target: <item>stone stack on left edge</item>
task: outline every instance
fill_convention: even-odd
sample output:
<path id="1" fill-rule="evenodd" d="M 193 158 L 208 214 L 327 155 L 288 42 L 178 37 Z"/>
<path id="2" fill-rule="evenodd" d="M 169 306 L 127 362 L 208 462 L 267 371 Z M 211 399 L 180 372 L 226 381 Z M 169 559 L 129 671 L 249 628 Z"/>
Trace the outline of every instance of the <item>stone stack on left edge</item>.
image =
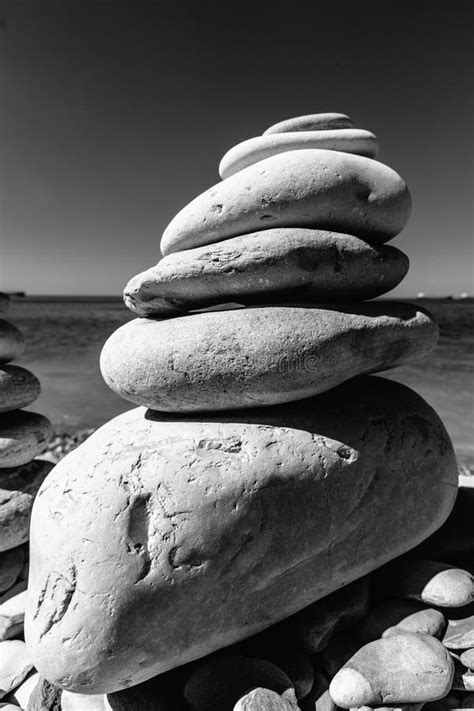
<path id="1" fill-rule="evenodd" d="M 33 667 L 23 640 L 23 631 L 28 571 L 28 547 L 30 518 L 33 501 L 40 486 L 53 465 L 49 462 L 36 458 L 44 451 L 52 432 L 51 424 L 45 416 L 21 409 L 32 404 L 40 394 L 39 380 L 27 369 L 11 364 L 13 360 L 20 358 L 24 349 L 23 334 L 9 321 L 1 319 L 0 324 L 0 700 L 20 686 Z M 0 294 L 0 309 L 4 312 L 8 307 L 11 301 L 7 295 Z"/>

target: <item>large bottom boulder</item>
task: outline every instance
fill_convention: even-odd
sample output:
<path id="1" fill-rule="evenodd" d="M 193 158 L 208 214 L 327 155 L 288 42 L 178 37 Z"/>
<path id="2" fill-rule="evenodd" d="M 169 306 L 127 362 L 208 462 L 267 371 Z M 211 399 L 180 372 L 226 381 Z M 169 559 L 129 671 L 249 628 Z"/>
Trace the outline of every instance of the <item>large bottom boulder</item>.
<path id="1" fill-rule="evenodd" d="M 328 393 L 295 403 L 253 410 L 181 416 L 134 409 L 109 422 L 54 468 L 40 489 L 32 511 L 31 562 L 25 638 L 36 667 L 46 679 L 70 691 L 98 694 L 120 690 L 255 634 L 365 574 L 420 543 L 446 520 L 457 493 L 457 468 L 450 440 L 436 413 L 417 395 L 402 385 L 374 376 L 355 379 Z"/>

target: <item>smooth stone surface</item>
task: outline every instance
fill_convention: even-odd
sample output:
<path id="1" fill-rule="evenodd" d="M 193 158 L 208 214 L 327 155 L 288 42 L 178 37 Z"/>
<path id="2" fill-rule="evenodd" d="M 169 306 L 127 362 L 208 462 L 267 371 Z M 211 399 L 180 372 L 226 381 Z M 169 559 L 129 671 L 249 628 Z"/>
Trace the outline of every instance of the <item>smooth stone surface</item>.
<path id="1" fill-rule="evenodd" d="M 306 149 L 282 153 L 260 161 L 212 187 L 197 197 L 179 212 L 169 224 L 162 236 L 160 248 L 163 255 L 215 242 L 246 233 L 277 227 L 307 227 L 353 234 L 375 244 L 384 243 L 400 232 L 408 221 L 411 209 L 410 195 L 402 178 L 388 166 L 368 158 L 330 150 Z"/>
<path id="2" fill-rule="evenodd" d="M 7 365 L 0 365 L 0 413 L 8 412 L 25 407 L 31 404 L 39 397 L 41 390 L 40 382 L 33 373 L 26 369 L 19 366 Z"/>
<path id="3" fill-rule="evenodd" d="M 22 633 L 23 627 L 26 604 L 26 590 L 27 586 L 26 581 L 22 581 L 13 586 L 9 591 L 0 597 L 0 641 L 10 639 Z"/>
<path id="4" fill-rule="evenodd" d="M 345 114 L 330 112 L 293 117 L 274 124 L 264 131 L 263 135 L 279 133 L 301 131 L 324 130 L 351 128 L 353 125 L 352 119 Z"/>
<path id="5" fill-rule="evenodd" d="M 226 152 L 219 164 L 219 174 L 222 179 L 226 179 L 247 167 L 267 158 L 287 151 L 307 149 L 320 149 L 340 151 L 372 158 L 376 157 L 379 151 L 379 147 L 376 137 L 370 132 L 362 129 L 352 128 L 344 129 L 278 133 L 264 135 L 251 138 L 236 145 Z"/>
<path id="6" fill-rule="evenodd" d="M 426 604 L 442 607 L 457 607 L 469 604 L 474 598 L 474 578 L 468 571 L 453 567 L 441 562 L 406 557 L 398 561 L 394 561 L 376 574 L 377 586 L 382 590 L 389 590 L 391 595 L 404 597 L 420 601 Z"/>
<path id="7" fill-rule="evenodd" d="M 12 360 L 20 358 L 24 351 L 25 344 L 23 335 L 19 329 L 13 324 L 6 320 L 0 319 L 0 364 L 7 363 Z"/>
<path id="8" fill-rule="evenodd" d="M 11 301 L 11 297 L 8 295 L 2 292 L 0 292 L 0 313 L 4 312 L 5 311 L 9 308 Z"/>
<path id="9" fill-rule="evenodd" d="M 55 686 L 40 676 L 34 689 L 32 691 L 28 703 L 27 711 L 61 711 L 61 701 L 62 689 Z"/>
<path id="10" fill-rule="evenodd" d="M 22 547 L 17 547 L 0 553 L 0 594 L 3 594 L 10 590 L 15 584 L 21 573 L 24 563 L 25 557 L 24 552 Z"/>
<path id="11" fill-rule="evenodd" d="M 460 660 L 463 665 L 471 670 L 474 669 L 474 648 L 470 648 L 472 649 L 465 650 L 460 656 Z"/>
<path id="12" fill-rule="evenodd" d="M 452 649 L 462 650 L 474 648 L 474 605 L 472 604 L 466 608 L 462 607 L 445 612 L 448 619 L 448 625 L 443 639 L 443 643 L 447 648 Z"/>
<path id="13" fill-rule="evenodd" d="M 0 468 L 7 468 L 20 466 L 29 462 L 42 453 L 46 447 L 53 431 L 50 421 L 45 417 L 39 414 L 27 411 L 17 411 L 0 414 Z"/>
<path id="14" fill-rule="evenodd" d="M 430 635 L 439 639 L 443 636 L 447 625 L 447 621 L 442 612 L 433 608 L 428 608 L 416 601 L 400 599 L 392 599 L 383 602 L 371 610 L 361 623 L 358 630 L 362 642 L 370 642 L 383 637 L 387 637 L 402 633 L 418 633 Z"/>
<path id="15" fill-rule="evenodd" d="M 279 407 L 182 418 L 136 409 L 115 418 L 64 459 L 50 473 L 33 503 L 26 637 L 38 669 L 48 680 L 71 690 L 107 693 L 141 681 L 258 633 L 411 548 L 446 519 L 456 495 L 457 467 L 448 436 L 435 412 L 413 392 L 397 383 L 375 377 L 358 379 L 320 397 Z M 393 500 L 404 503 L 394 509 Z"/>
<path id="16" fill-rule="evenodd" d="M 61 711 L 105 711 L 106 707 L 104 695 L 80 694 L 63 691 L 61 698 Z"/>
<path id="17" fill-rule="evenodd" d="M 120 396 L 136 404 L 167 412 L 215 411 L 291 402 L 326 391 L 360 374 L 385 370 L 425 356 L 435 345 L 438 335 L 437 326 L 429 315 L 412 304 L 389 302 L 320 307 L 302 305 L 258 307 L 191 314 L 170 319 L 138 319 L 128 322 L 113 333 L 103 347 L 100 359 L 101 372 L 108 386 Z"/>
<path id="18" fill-rule="evenodd" d="M 447 694 L 451 688 L 454 672 L 454 665 L 449 653 L 439 641 L 428 635 L 401 634 L 369 643 L 360 649 L 335 676 L 330 685 L 330 693 L 336 704 L 345 708 L 366 705 L 376 705 L 423 702 L 435 700 Z"/>
<path id="19" fill-rule="evenodd" d="M 8 702 L 15 703 L 23 709 L 29 709 L 29 701 L 34 690 L 40 680 L 40 675 L 34 672 L 29 674 L 21 684 L 13 691 L 7 696 Z"/>
<path id="20" fill-rule="evenodd" d="M 27 464 L 17 467 L 0 469 L 0 551 L 7 550 L 20 545 L 28 541 L 31 510 L 36 493 L 44 480 L 53 467 L 53 463 L 40 459 L 36 459 Z"/>
<path id="21" fill-rule="evenodd" d="M 184 687 L 184 697 L 192 711 L 232 711 L 239 700 L 247 691 L 253 688 L 265 688 L 276 692 L 288 704 L 289 708 L 296 711 L 298 707 L 293 687 L 290 680 L 284 672 L 275 665 L 264 660 L 233 655 L 220 657 L 203 664 L 191 674 Z"/>
<path id="22" fill-rule="evenodd" d="M 355 301 L 373 298 L 389 291 L 401 281 L 408 271 L 408 258 L 399 250 L 390 246 L 373 246 L 352 235 L 301 228 L 275 228 L 232 238 L 213 244 L 171 254 L 164 258 L 156 265 L 132 278 L 124 289 L 124 300 L 129 309 L 142 316 L 155 315 L 165 316 L 228 301 L 244 303 L 294 301 L 324 302 Z"/>
<path id="23" fill-rule="evenodd" d="M 321 651 L 328 643 L 335 629 L 352 625 L 366 613 L 369 599 L 369 591 L 368 578 L 362 578 L 315 603 L 299 613 L 288 622 L 295 625 L 298 637 L 307 652 L 315 654 Z"/>
<path id="24" fill-rule="evenodd" d="M 19 686 L 33 667 L 25 642 L 18 640 L 9 640 L 0 642 L 0 699 Z"/>
<path id="25" fill-rule="evenodd" d="M 269 689 L 257 688 L 247 692 L 244 696 L 239 699 L 233 708 L 233 711 L 291 711 L 299 708 L 275 692 Z"/>

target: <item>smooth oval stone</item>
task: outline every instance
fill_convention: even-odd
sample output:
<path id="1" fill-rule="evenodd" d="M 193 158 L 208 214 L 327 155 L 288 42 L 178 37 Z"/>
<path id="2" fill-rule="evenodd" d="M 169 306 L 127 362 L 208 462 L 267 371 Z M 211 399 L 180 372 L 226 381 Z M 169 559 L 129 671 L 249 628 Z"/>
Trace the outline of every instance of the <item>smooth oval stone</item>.
<path id="1" fill-rule="evenodd" d="M 110 693 L 201 657 L 261 631 L 365 574 L 417 544 L 447 518 L 456 494 L 457 466 L 447 433 L 434 411 L 417 395 L 398 383 L 374 377 L 355 380 L 322 396 L 283 406 L 183 418 L 137 409 L 116 417 L 60 462 L 48 476 L 36 498 L 32 514 L 26 635 L 37 669 L 53 683 L 75 691 Z"/>
<path id="2" fill-rule="evenodd" d="M 358 630 L 362 642 L 370 642 L 380 638 L 402 633 L 421 633 L 441 638 L 446 630 L 447 622 L 442 612 L 433 608 L 428 608 L 415 601 L 400 599 L 392 599 L 383 602 L 371 610 L 361 623 Z"/>
<path id="3" fill-rule="evenodd" d="M 269 689 L 259 688 L 255 688 L 247 693 L 239 699 L 233 708 L 233 711 L 289 711 L 296 710 L 298 707 L 275 692 Z"/>
<path id="4" fill-rule="evenodd" d="M 25 555 L 22 547 L 18 547 L 0 553 L 0 594 L 5 593 L 14 586 L 21 573 L 24 563 Z"/>
<path id="5" fill-rule="evenodd" d="M 347 115 L 339 113 L 317 113 L 290 118 L 273 125 L 264 131 L 263 135 L 288 132 L 305 131 L 338 129 L 351 128 L 353 125 L 352 119 Z"/>
<path id="6" fill-rule="evenodd" d="M 40 459 L 36 459 L 27 464 L 17 467 L 0 469 L 0 551 L 7 550 L 27 542 L 29 538 L 29 527 L 31 510 L 36 493 L 44 480 L 53 467 L 53 463 Z"/>
<path id="7" fill-rule="evenodd" d="M 41 387 L 38 379 L 28 370 L 18 366 L 4 365 L 0 367 L 0 413 L 4 412 L 8 412 L 25 407 L 33 403 L 40 396 Z"/>
<path id="8" fill-rule="evenodd" d="M 222 179 L 226 179 L 243 169 L 264 159 L 287 151 L 307 149 L 322 149 L 339 151 L 375 158 L 380 150 L 376 137 L 370 132 L 362 129 L 346 129 L 294 132 L 290 132 L 258 136 L 244 141 L 232 147 L 222 158 L 219 165 L 219 174 Z"/>
<path id="9" fill-rule="evenodd" d="M 33 667 L 25 642 L 18 640 L 7 640 L 0 642 L 0 699 L 2 698 L 19 686 Z"/>
<path id="10" fill-rule="evenodd" d="M 24 617 L 26 604 L 26 581 L 22 581 L 15 585 L 5 594 L 0 597 L 0 641 L 13 638 L 23 632 Z"/>
<path id="11" fill-rule="evenodd" d="M 407 274 L 409 263 L 408 258 L 399 250 L 390 246 L 372 246 L 355 236 L 302 228 L 275 228 L 233 238 L 214 244 L 171 254 L 164 258 L 156 265 L 132 278 L 124 289 L 124 300 L 129 309 L 142 316 L 155 315 L 166 316 L 227 301 L 245 303 L 295 301 L 318 302 L 357 301 L 376 297 L 394 288 Z"/>
<path id="12" fill-rule="evenodd" d="M 101 372 L 108 386 L 120 396 L 136 404 L 167 412 L 207 411 L 260 406 L 293 401 L 326 391 L 357 375 L 384 370 L 423 357 L 434 347 L 438 336 L 437 326 L 429 315 L 410 304 L 389 302 L 319 308 L 303 305 L 259 307 L 193 314 L 170 319 L 138 319 L 128 322 L 113 333 L 103 347 L 100 359 Z"/>
<path id="13" fill-rule="evenodd" d="M 374 641 L 361 648 L 334 677 L 330 685 L 330 693 L 336 704 L 348 709 L 356 706 L 407 703 L 424 702 L 438 699 L 447 694 L 451 688 L 454 672 L 454 665 L 449 653 L 437 639 L 427 635 L 403 634 Z"/>
<path id="14" fill-rule="evenodd" d="M 62 690 L 49 682 L 40 676 L 34 689 L 32 691 L 28 703 L 27 711 L 61 711 L 61 700 Z"/>
<path id="15" fill-rule="evenodd" d="M 322 149 L 305 149 L 287 152 L 264 159 L 212 187 L 193 200 L 176 215 L 163 233 L 160 248 L 163 255 L 219 241 L 242 234 L 275 227 L 307 227 L 353 234 L 371 243 L 384 243 L 400 232 L 408 220 L 411 208 L 410 194 L 402 178 L 388 166 L 366 157 Z"/>
<path id="16" fill-rule="evenodd" d="M 405 558 L 399 561 L 395 561 L 385 568 L 377 572 L 376 577 L 377 584 L 381 590 L 389 590 L 391 595 L 400 596 L 420 601 L 426 604 L 442 607 L 457 607 L 467 605 L 474 599 L 474 578 L 468 571 L 453 567 L 444 563 L 416 558 Z"/>
<path id="17" fill-rule="evenodd" d="M 11 297 L 8 295 L 2 292 L 0 292 L 0 313 L 5 311 L 9 308 L 11 301 Z"/>
<path id="18" fill-rule="evenodd" d="M 40 679 L 40 674 L 33 672 L 28 675 L 20 685 L 7 696 L 8 701 L 16 704 L 23 709 L 29 708 L 29 701 L 32 694 Z"/>
<path id="19" fill-rule="evenodd" d="M 20 330 L 10 322 L 0 319 L 0 363 L 6 363 L 12 360 L 20 358 L 24 350 L 24 338 Z"/>
<path id="20" fill-rule="evenodd" d="M 328 644 L 329 640 L 336 628 L 352 625 L 366 613 L 368 605 L 369 593 L 368 578 L 362 578 L 315 603 L 299 613 L 291 619 L 290 623 L 295 625 L 298 637 L 307 652 L 314 654 L 318 653 Z"/>
<path id="21" fill-rule="evenodd" d="M 474 648 L 470 648 L 472 649 L 465 650 L 460 656 L 460 660 L 463 665 L 471 670 L 474 669 Z"/>
<path id="22" fill-rule="evenodd" d="M 47 418 L 39 414 L 23 410 L 0 414 L 0 468 L 9 468 L 25 465 L 43 452 L 52 434 L 52 425 Z"/>
<path id="23" fill-rule="evenodd" d="M 232 711 L 239 700 L 250 688 L 264 688 L 274 691 L 288 704 L 288 708 L 296 711 L 298 707 L 292 683 L 285 673 L 275 665 L 265 660 L 244 657 L 236 655 L 220 657 L 203 664 L 192 673 L 184 687 L 184 697 L 192 711 Z"/>

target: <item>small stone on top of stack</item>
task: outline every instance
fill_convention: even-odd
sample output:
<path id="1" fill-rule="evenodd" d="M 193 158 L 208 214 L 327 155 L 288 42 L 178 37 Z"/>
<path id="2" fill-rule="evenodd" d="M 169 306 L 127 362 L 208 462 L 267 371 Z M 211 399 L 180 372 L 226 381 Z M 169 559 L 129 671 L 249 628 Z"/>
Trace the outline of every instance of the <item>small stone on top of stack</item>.
<path id="1" fill-rule="evenodd" d="M 410 388 L 370 375 L 425 356 L 436 344 L 437 328 L 429 313 L 408 303 L 363 301 L 385 293 L 401 281 L 409 265 L 404 253 L 384 244 L 404 228 L 410 213 L 410 197 L 404 181 L 392 169 L 374 160 L 378 148 L 374 135 L 353 128 L 349 118 L 337 113 L 290 119 L 229 151 L 221 162 L 222 181 L 192 201 L 171 221 L 161 240 L 162 261 L 131 280 L 125 291 L 125 302 L 141 317 L 117 330 L 105 344 L 101 357 L 102 374 L 112 390 L 140 407 L 111 420 L 56 466 L 43 485 L 32 514 L 31 579 L 27 616 L 27 642 L 37 669 L 51 683 L 62 688 L 66 706 L 76 694 L 90 694 L 99 705 L 122 711 L 137 709 L 243 710 L 378 707 L 388 704 L 409 710 L 437 700 L 471 681 L 460 656 L 456 661 L 444 639 L 453 639 L 456 610 L 468 610 L 472 600 L 472 571 L 408 553 L 446 522 L 457 495 L 457 469 L 451 442 L 437 414 Z M 464 613 L 461 636 L 471 627 Z M 396 577 L 401 565 L 404 585 Z"/>

